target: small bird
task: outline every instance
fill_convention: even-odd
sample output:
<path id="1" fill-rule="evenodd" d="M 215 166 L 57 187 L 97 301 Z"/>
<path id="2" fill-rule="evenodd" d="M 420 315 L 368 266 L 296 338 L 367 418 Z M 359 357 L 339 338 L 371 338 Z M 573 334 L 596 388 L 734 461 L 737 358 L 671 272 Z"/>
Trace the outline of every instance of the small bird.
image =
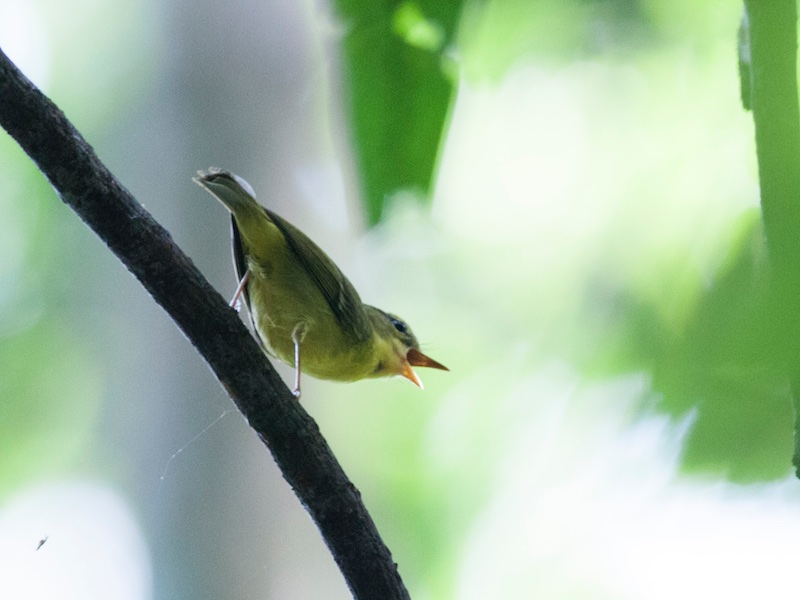
<path id="1" fill-rule="evenodd" d="M 301 231 L 278 215 L 257 203 L 252 187 L 241 177 L 217 168 L 197 172 L 194 181 L 214 196 L 231 214 L 234 262 L 239 284 L 230 305 L 236 307 L 240 296 L 244 297 L 256 332 L 265 350 L 295 368 L 295 396 L 300 397 L 300 371 L 317 378 L 344 381 L 400 375 L 422 388 L 422 382 L 411 367 L 417 366 L 448 370 L 445 366 L 422 353 L 416 338 L 407 324 L 398 317 L 363 303 L 354 287 L 329 257 Z"/>

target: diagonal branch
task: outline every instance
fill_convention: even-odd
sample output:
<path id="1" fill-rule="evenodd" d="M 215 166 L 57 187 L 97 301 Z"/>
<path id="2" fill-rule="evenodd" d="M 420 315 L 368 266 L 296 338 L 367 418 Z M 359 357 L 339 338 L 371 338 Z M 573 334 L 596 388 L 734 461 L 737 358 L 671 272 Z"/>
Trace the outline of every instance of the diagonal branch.
<path id="1" fill-rule="evenodd" d="M 158 223 L 112 175 L 61 111 L 35 87 L 0 50 L 0 124 L 23 148 L 62 198 L 120 259 L 165 310 L 201 354 L 244 416 L 271 452 L 283 474 L 316 523 L 356 599 L 389 600 L 409 597 L 389 552 L 361 500 L 358 491 L 348 479 L 313 421 L 280 379 L 237 316 Z"/>

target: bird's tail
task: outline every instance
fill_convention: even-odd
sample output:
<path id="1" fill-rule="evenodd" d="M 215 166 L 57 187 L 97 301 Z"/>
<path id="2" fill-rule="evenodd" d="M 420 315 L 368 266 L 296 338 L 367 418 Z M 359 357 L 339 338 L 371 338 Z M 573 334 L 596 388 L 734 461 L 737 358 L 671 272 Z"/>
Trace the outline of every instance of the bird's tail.
<path id="1" fill-rule="evenodd" d="M 261 208 L 255 199 L 255 194 L 249 183 L 239 176 L 224 170 L 212 167 L 205 171 L 198 171 L 193 181 L 205 189 L 224 205 L 231 213 L 238 217 L 243 216 L 253 211 L 260 212 Z"/>

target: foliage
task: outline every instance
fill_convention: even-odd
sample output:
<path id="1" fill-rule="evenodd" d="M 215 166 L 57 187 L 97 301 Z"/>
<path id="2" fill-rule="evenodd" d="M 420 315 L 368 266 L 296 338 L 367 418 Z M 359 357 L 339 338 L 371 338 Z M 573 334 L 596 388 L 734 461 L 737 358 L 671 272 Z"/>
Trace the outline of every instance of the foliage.
<path id="1" fill-rule="evenodd" d="M 431 192 L 440 143 L 446 129 L 447 118 L 454 95 L 454 67 L 448 68 L 447 54 L 453 41 L 461 0 L 442 2 L 435 1 L 393 0 L 340 0 L 336 3 L 346 31 L 342 47 L 346 78 L 345 96 L 348 102 L 355 151 L 357 155 L 363 199 L 368 223 L 373 226 L 381 221 L 386 201 L 398 191 L 410 189 L 425 197 Z"/>

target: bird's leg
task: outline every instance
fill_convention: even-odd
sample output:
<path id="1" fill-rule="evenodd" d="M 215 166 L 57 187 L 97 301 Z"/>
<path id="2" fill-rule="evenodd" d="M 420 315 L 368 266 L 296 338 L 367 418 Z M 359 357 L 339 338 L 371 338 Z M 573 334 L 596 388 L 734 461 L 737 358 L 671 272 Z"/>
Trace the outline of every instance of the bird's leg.
<path id="1" fill-rule="evenodd" d="M 300 386 L 301 364 L 300 344 L 305 336 L 307 329 L 305 323 L 300 322 L 295 326 L 292 332 L 292 339 L 294 343 L 295 357 L 294 355 L 295 371 L 295 384 L 293 392 L 294 396 L 299 399 L 301 394 Z"/>
<path id="2" fill-rule="evenodd" d="M 248 269 L 243 276 L 240 281 L 233 297 L 229 304 L 233 308 L 238 312 L 239 308 L 237 307 L 241 294 L 242 294 L 250 276 L 250 270 Z"/>

